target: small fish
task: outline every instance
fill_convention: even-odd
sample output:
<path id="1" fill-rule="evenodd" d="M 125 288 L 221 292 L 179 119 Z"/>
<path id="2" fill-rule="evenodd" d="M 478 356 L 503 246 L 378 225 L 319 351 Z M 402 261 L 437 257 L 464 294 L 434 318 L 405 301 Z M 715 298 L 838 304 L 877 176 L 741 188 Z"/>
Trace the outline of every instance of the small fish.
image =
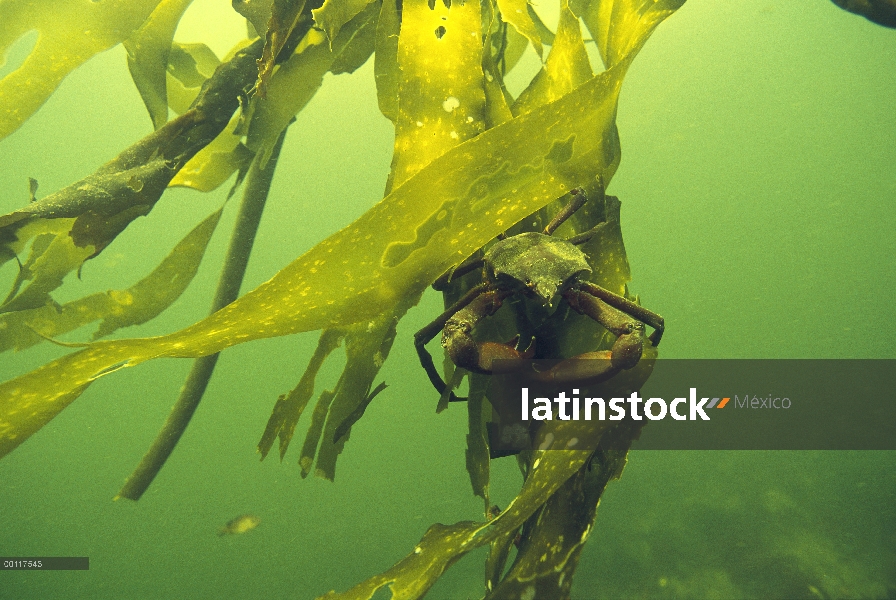
<path id="1" fill-rule="evenodd" d="M 260 523 L 260 518 L 251 514 L 244 514 L 236 517 L 227 523 L 224 527 L 220 528 L 218 535 L 220 536 L 245 533 L 257 527 Z"/>

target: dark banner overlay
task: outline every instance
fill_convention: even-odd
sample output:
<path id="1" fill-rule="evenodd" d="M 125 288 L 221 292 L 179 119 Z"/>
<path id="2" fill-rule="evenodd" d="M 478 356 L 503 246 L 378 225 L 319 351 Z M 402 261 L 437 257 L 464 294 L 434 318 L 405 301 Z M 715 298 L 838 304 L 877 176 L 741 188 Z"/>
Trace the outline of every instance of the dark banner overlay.
<path id="1" fill-rule="evenodd" d="M 602 448 L 673 450 L 896 450 L 896 360 L 644 360 L 633 370 L 616 372 L 608 361 L 496 361 L 487 395 L 494 409 L 493 422 L 488 428 L 493 457 L 512 454 L 524 449 L 567 449 L 594 450 L 599 443 Z"/>

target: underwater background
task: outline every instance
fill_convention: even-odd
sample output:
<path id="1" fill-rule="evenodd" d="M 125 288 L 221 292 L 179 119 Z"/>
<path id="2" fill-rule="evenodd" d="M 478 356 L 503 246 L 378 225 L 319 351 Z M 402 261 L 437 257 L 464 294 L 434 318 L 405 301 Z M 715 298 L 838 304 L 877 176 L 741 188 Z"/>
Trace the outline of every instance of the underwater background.
<path id="1" fill-rule="evenodd" d="M 633 275 L 631 290 L 666 319 L 663 358 L 896 358 L 896 234 L 896 33 L 819 0 L 717 2 L 690 0 L 654 33 L 627 74 L 617 115 L 624 159 L 607 191 L 622 200 L 622 228 Z M 259 463 L 256 446 L 277 396 L 293 387 L 316 343 L 315 333 L 251 342 L 224 351 L 203 402 L 170 460 L 139 503 L 111 500 L 153 440 L 176 397 L 191 361 L 164 359 L 121 371 L 97 383 L 28 442 L 0 461 L 0 555 L 90 556 L 90 571 L 0 572 L 0 598 L 309 598 L 350 587 L 404 557 L 431 523 L 481 519 L 481 501 L 472 495 L 464 463 L 467 412 L 454 409 L 435 414 L 436 397 L 413 351 L 412 334 L 441 311 L 441 295 L 430 291 L 399 325 L 398 338 L 378 379 L 389 384 L 356 427 L 340 461 L 335 482 L 299 477 L 298 450 Z M 632 450 L 624 476 L 608 486 L 573 585 L 573 598 L 896 598 L 896 454 L 889 452 L 657 452 Z M 243 289 L 253 289 L 326 236 L 349 224 L 381 197 L 392 158 L 393 126 L 377 109 L 372 60 L 352 75 L 330 76 L 289 131 Z M 0 214 L 27 203 L 28 176 L 39 180 L 41 196 L 77 180 L 153 129 L 127 70 L 124 50 L 119 47 L 99 55 L 69 76 L 39 112 L 0 145 Z M 126 285 L 151 270 L 190 229 L 224 200 L 227 185 L 212 194 L 170 189 L 147 218 L 137 220 L 56 297 L 59 301 Z M 193 284 L 169 310 L 151 323 L 118 332 L 117 337 L 155 336 L 185 327 L 207 314 L 235 211 L 231 202 Z M 196 0 L 180 26 L 178 41 L 205 41 L 221 56 L 246 32 L 243 20 L 224 2 Z M 452 599 L 482 597 L 483 548 L 454 565 L 426 597 Z M 8 379 L 69 351 L 48 344 L 0 357 L 0 380 Z M 520 487 L 519 472 L 512 457 L 492 462 L 492 501 L 504 507 Z M 218 537 L 218 528 L 242 512 L 260 516 L 258 528 L 243 535 Z M 539 66 L 532 50 L 506 81 L 517 94 Z M 19 64 L 35 39 L 26 37 L 12 48 L 0 76 Z M 332 386 L 343 366 L 336 359 L 325 365 L 317 387 Z M 15 264 L 5 264 L 0 277 L 7 281 Z M 81 342 L 87 335 L 77 331 L 63 339 Z"/>

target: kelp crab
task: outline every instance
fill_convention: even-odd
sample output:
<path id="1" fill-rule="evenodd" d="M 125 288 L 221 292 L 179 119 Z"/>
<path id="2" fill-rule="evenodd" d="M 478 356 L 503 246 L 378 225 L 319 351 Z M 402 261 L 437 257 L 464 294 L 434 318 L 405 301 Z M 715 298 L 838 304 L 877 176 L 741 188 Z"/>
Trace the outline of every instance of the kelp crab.
<path id="1" fill-rule="evenodd" d="M 491 375 L 493 361 L 504 359 L 528 359 L 536 356 L 536 339 L 532 335 L 523 351 L 518 349 L 519 334 L 507 343 L 474 340 L 473 331 L 479 321 L 496 313 L 508 298 L 518 295 L 533 299 L 544 309 L 551 310 L 561 297 L 575 311 L 591 318 L 617 337 L 611 349 L 581 353 L 561 363 L 542 375 L 545 380 L 586 384 L 599 383 L 635 366 L 640 360 L 643 352 L 646 323 L 655 329 L 649 339 L 652 346 L 658 346 L 664 330 L 664 321 L 661 316 L 627 299 L 585 279 L 591 271 L 586 255 L 577 247 L 595 236 L 597 227 L 566 240 L 553 237 L 553 233 L 587 202 L 587 195 L 581 187 L 570 191 L 572 198 L 541 232 L 528 232 L 502 237 L 479 258 L 466 261 L 456 269 L 445 274 L 432 285 L 436 290 L 444 289 L 453 278 L 483 268 L 483 282 L 474 287 L 438 317 L 415 334 L 415 345 L 420 361 L 435 389 L 445 395 L 447 387 L 436 368 L 425 345 L 441 331 L 443 335 L 441 343 L 456 366 L 478 374 Z M 450 391 L 452 401 L 459 399 Z"/>

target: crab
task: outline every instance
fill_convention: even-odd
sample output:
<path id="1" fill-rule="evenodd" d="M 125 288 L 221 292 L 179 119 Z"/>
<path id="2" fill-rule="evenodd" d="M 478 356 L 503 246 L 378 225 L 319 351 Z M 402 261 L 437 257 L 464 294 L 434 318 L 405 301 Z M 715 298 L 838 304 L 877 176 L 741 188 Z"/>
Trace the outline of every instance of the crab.
<path id="1" fill-rule="evenodd" d="M 585 255 L 578 247 L 596 234 L 595 228 L 566 240 L 552 236 L 555 230 L 586 203 L 588 197 L 580 187 L 570 191 L 572 199 L 540 233 L 528 232 L 500 238 L 482 257 L 469 259 L 437 280 L 432 287 L 442 289 L 455 277 L 483 268 L 483 280 L 438 317 L 415 334 L 415 346 L 422 365 L 435 389 L 442 395 L 449 393 L 451 401 L 462 400 L 449 391 L 425 346 L 441 331 L 441 344 L 456 366 L 475 373 L 492 374 L 494 361 L 503 359 L 518 360 L 531 358 L 535 355 L 534 337 L 525 350 L 518 349 L 519 335 L 507 343 L 475 342 L 472 331 L 481 320 L 496 313 L 508 298 L 521 295 L 549 310 L 564 301 L 575 311 L 590 317 L 617 337 L 610 351 L 587 352 L 563 361 L 539 375 L 543 381 L 589 385 L 602 382 L 637 365 L 642 356 L 647 324 L 655 331 L 647 338 L 654 347 L 659 344 L 665 328 L 662 316 L 585 279 L 591 271 Z"/>

